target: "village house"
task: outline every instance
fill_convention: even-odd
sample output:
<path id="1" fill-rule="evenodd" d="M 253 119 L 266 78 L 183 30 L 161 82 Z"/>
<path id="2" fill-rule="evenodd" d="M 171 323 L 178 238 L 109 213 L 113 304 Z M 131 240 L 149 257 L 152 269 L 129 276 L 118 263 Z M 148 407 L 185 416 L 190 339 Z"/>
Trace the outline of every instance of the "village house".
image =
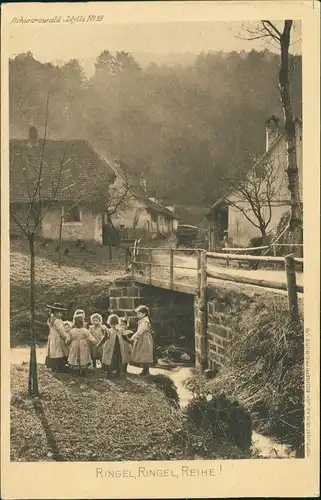
<path id="1" fill-rule="evenodd" d="M 30 127 L 28 139 L 10 139 L 10 233 L 12 237 L 20 235 L 21 231 L 17 222 L 25 220 L 32 195 L 42 160 L 41 193 L 41 203 L 45 214 L 38 229 L 38 235 L 48 239 L 77 240 L 104 242 L 104 228 L 111 220 L 113 225 L 121 230 L 128 228 L 142 230 L 146 238 L 155 237 L 159 234 L 168 234 L 176 230 L 177 222 L 173 206 L 164 206 L 153 197 L 149 197 L 142 183 L 132 183 L 121 175 L 119 165 L 111 160 L 101 157 L 86 140 L 78 139 L 59 140 L 47 139 L 40 139 L 36 127 Z M 111 217 L 107 217 L 106 211 L 111 210 L 113 202 L 117 208 Z M 111 196 L 115 198 L 108 208 L 104 208 Z M 104 185 L 106 196 L 102 195 Z"/>
<path id="2" fill-rule="evenodd" d="M 115 178 L 113 186 L 117 191 L 124 190 L 128 191 L 123 204 L 122 209 L 117 212 L 113 218 L 113 225 L 129 238 L 155 239 L 159 236 L 168 236 L 176 231 L 178 224 L 178 217 L 175 213 L 175 209 L 174 205 L 164 204 L 157 198 L 155 190 L 148 190 L 147 181 L 143 176 L 138 177 L 128 172 L 126 165 L 117 158 L 110 164 L 115 174 Z"/>
<path id="3" fill-rule="evenodd" d="M 285 131 L 280 129 L 278 119 L 273 115 L 266 123 L 266 151 L 250 170 L 247 176 L 259 175 L 260 169 L 264 172 L 267 168 L 271 168 L 273 184 L 268 191 L 274 195 L 270 197 L 269 203 L 262 203 L 262 212 L 267 214 L 266 220 L 270 219 L 267 229 L 267 233 L 273 231 L 277 226 L 281 218 L 290 208 L 290 195 L 286 171 L 287 165 L 287 147 Z M 261 236 L 260 230 L 252 224 L 244 214 L 248 214 L 251 220 L 255 220 L 249 201 L 240 198 L 240 193 L 231 191 L 215 202 L 206 215 L 208 235 L 208 248 L 212 251 L 220 248 L 224 237 L 234 246 L 247 247 L 251 238 Z M 296 116 L 295 120 L 297 155 L 297 161 L 299 173 L 299 184 L 301 203 L 303 198 L 302 183 L 303 176 L 302 165 L 302 120 Z M 264 184 L 262 183 L 263 188 L 261 193 L 264 193 Z"/>

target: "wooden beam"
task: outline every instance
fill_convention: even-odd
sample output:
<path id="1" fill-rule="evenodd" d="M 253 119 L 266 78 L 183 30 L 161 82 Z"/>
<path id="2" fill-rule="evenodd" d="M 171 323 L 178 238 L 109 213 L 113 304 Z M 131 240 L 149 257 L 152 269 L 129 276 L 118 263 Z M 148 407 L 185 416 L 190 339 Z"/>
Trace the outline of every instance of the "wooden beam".
<path id="1" fill-rule="evenodd" d="M 287 291 L 287 284 L 278 282 L 275 282 L 245 277 L 219 273 L 207 271 L 207 276 L 211 278 L 226 281 L 237 283 L 257 286 L 267 288 L 283 290 Z M 296 284 L 296 290 L 300 293 L 304 293 L 304 287 Z"/>
<path id="2" fill-rule="evenodd" d="M 207 257 L 210 258 L 220 260 L 225 260 L 227 259 L 237 261 L 259 262 L 276 263 L 285 263 L 285 258 L 283 257 L 261 256 L 244 255 L 232 254 L 228 254 L 212 252 L 207 252 Z M 294 258 L 295 262 L 300 263 L 304 262 L 304 258 Z"/>
<path id="3" fill-rule="evenodd" d="M 223 252 L 238 251 L 242 252 L 258 250 L 264 250 L 269 248 L 269 246 L 260 246 L 262 247 L 257 247 L 239 248 L 232 248 L 234 247 L 226 248 L 222 248 L 221 251 Z"/>
<path id="4" fill-rule="evenodd" d="M 163 280 L 152 278 L 151 282 L 150 284 L 148 278 L 141 276 L 135 276 L 132 280 L 139 283 L 157 287 L 169 290 L 171 290 L 169 286 L 169 282 L 165 280 Z M 173 285 L 172 290 L 178 292 L 185 293 L 191 295 L 196 295 L 197 291 L 197 287 L 194 285 L 181 284 L 181 283 L 174 282 Z"/>

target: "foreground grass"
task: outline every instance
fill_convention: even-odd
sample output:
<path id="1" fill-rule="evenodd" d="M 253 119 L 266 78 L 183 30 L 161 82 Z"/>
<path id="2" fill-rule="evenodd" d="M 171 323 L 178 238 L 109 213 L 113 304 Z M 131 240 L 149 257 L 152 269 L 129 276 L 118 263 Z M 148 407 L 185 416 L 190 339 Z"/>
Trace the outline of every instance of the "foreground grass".
<path id="1" fill-rule="evenodd" d="M 191 428 L 189 423 L 185 421 L 184 413 L 172 405 L 161 390 L 156 387 L 152 375 L 146 379 L 132 373 L 120 379 L 108 381 L 98 372 L 89 378 L 78 378 L 65 374 L 53 374 L 47 371 L 44 366 L 39 366 L 39 382 L 42 397 L 33 399 L 27 398 L 26 391 L 28 371 L 27 365 L 11 367 L 11 461 L 118 461 L 203 459 L 248 458 L 248 454 L 240 451 L 233 444 L 219 441 L 210 443 L 210 447 L 204 450 L 202 434 L 189 432 Z"/>
<path id="2" fill-rule="evenodd" d="M 14 366 L 11 373 L 12 389 L 11 416 L 11 459 L 15 461 L 64 460 L 72 461 L 93 460 L 115 461 L 128 460 L 169 459 L 171 454 L 170 442 L 172 434 L 180 425 L 180 412 L 172 407 L 161 392 L 136 375 L 131 375 L 116 381 L 109 381 L 98 375 L 86 378 L 78 378 L 65 374 L 50 374 L 43 366 L 39 366 L 39 382 L 41 389 L 41 397 L 33 400 L 26 397 L 27 367 Z"/>

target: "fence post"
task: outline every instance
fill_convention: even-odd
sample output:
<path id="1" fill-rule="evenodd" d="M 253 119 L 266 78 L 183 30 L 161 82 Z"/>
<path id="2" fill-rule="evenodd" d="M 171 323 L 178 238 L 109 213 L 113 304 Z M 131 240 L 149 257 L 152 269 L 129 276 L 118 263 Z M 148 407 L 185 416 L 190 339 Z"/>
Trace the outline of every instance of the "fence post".
<path id="1" fill-rule="evenodd" d="M 131 265 L 132 280 L 134 280 L 135 274 L 135 255 L 133 252 L 133 255 Z"/>
<path id="2" fill-rule="evenodd" d="M 297 321 L 299 317 L 298 305 L 296 285 L 296 277 L 295 262 L 293 254 L 291 254 L 285 257 L 285 267 L 287 279 L 288 302 L 290 315 L 293 321 Z"/>
<path id="3" fill-rule="evenodd" d="M 129 264 L 129 248 L 127 247 L 125 247 L 125 256 L 124 254 L 125 260 L 125 268 L 127 271 Z"/>
<path id="4" fill-rule="evenodd" d="M 153 250 L 149 249 L 148 256 L 148 264 L 149 262 L 148 271 L 148 278 L 149 284 L 151 284 L 152 274 L 152 251 Z"/>
<path id="5" fill-rule="evenodd" d="M 198 250 L 197 257 L 197 271 L 198 285 L 197 294 L 195 298 L 195 335 L 197 368 L 201 373 L 208 367 L 207 344 L 207 287 L 206 289 L 207 273 L 206 268 L 207 260 L 206 251 L 202 250 Z"/>
<path id="6" fill-rule="evenodd" d="M 170 252 L 170 286 L 171 290 L 173 288 L 174 276 L 174 251 L 171 247 Z"/>

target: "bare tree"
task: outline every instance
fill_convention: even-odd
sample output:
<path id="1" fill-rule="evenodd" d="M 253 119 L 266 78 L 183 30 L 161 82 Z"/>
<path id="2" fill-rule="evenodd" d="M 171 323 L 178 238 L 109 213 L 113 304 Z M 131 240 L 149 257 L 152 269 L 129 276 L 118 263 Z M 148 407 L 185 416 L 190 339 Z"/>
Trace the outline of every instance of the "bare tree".
<path id="1" fill-rule="evenodd" d="M 264 39 L 280 48 L 279 88 L 285 120 L 285 130 L 287 145 L 287 170 L 288 188 L 290 193 L 291 215 L 289 227 L 292 243 L 302 243 L 302 231 L 303 227 L 302 220 L 303 216 L 299 185 L 299 175 L 297 159 L 297 146 L 295 120 L 293 115 L 290 90 L 291 76 L 297 59 L 290 56 L 289 51 L 291 43 L 291 34 L 293 31 L 293 20 L 286 20 L 282 23 L 282 27 L 278 27 L 277 24 L 268 20 L 262 20 L 255 28 L 243 27 L 243 31 L 247 32 L 247 39 L 251 40 L 258 39 Z"/>
<path id="2" fill-rule="evenodd" d="M 39 392 L 37 369 L 36 342 L 35 317 L 35 285 L 36 281 L 35 258 L 35 241 L 38 234 L 41 229 L 42 222 L 51 205 L 56 198 L 60 183 L 63 166 L 63 160 L 57 165 L 55 182 L 52 184 L 50 196 L 47 193 L 43 196 L 43 180 L 45 161 L 45 152 L 47 136 L 49 107 L 49 96 L 48 94 L 46 108 L 44 138 L 43 138 L 40 155 L 39 159 L 31 158 L 26 160 L 24 154 L 20 151 L 21 170 L 24 174 L 26 203 L 25 204 L 25 210 L 15 210 L 14 205 L 10 203 L 10 211 L 11 217 L 28 240 L 30 256 L 30 359 L 28 383 L 28 391 L 29 395 L 38 396 Z"/>
<path id="3" fill-rule="evenodd" d="M 106 225 L 110 230 L 114 228 L 114 218 L 116 217 L 128 208 L 132 200 L 131 192 L 130 191 L 131 187 L 126 166 L 123 166 L 122 171 L 122 176 L 115 179 L 113 183 L 110 182 L 110 174 L 107 172 L 97 178 L 92 177 L 92 178 L 88 180 L 87 189 L 87 194 L 82 203 L 89 204 L 97 211 L 97 215 L 101 214 L 102 224 L 104 226 L 106 220 Z M 112 247 L 109 245 L 109 259 L 112 260 Z"/>
<path id="4" fill-rule="evenodd" d="M 129 206 L 130 198 L 129 193 L 130 187 L 127 170 L 124 170 L 121 182 L 111 182 L 110 173 L 107 169 L 105 172 L 100 172 L 99 176 L 86 176 L 81 184 L 80 180 L 71 182 L 60 189 L 59 196 L 60 211 L 59 218 L 59 232 L 57 248 L 58 252 L 58 259 L 61 263 L 61 250 L 64 237 L 63 230 L 64 224 L 75 209 L 82 209 L 89 208 L 94 213 L 101 216 L 102 225 L 106 219 L 106 225 L 110 228 L 114 227 L 113 219 Z M 68 169 L 63 172 L 68 180 L 69 169 Z M 75 198 L 75 189 L 82 194 Z M 112 250 L 109 246 L 109 258 L 112 259 Z"/>
<path id="5" fill-rule="evenodd" d="M 271 161 L 259 161 L 250 172 L 246 176 L 242 177 L 237 173 L 233 173 L 229 172 L 226 176 L 224 176 L 222 181 L 228 194 L 222 198 L 226 203 L 244 216 L 253 226 L 259 230 L 264 244 L 267 242 L 267 230 L 271 220 L 273 207 L 279 204 L 282 191 L 282 176 L 279 168 Z"/>

